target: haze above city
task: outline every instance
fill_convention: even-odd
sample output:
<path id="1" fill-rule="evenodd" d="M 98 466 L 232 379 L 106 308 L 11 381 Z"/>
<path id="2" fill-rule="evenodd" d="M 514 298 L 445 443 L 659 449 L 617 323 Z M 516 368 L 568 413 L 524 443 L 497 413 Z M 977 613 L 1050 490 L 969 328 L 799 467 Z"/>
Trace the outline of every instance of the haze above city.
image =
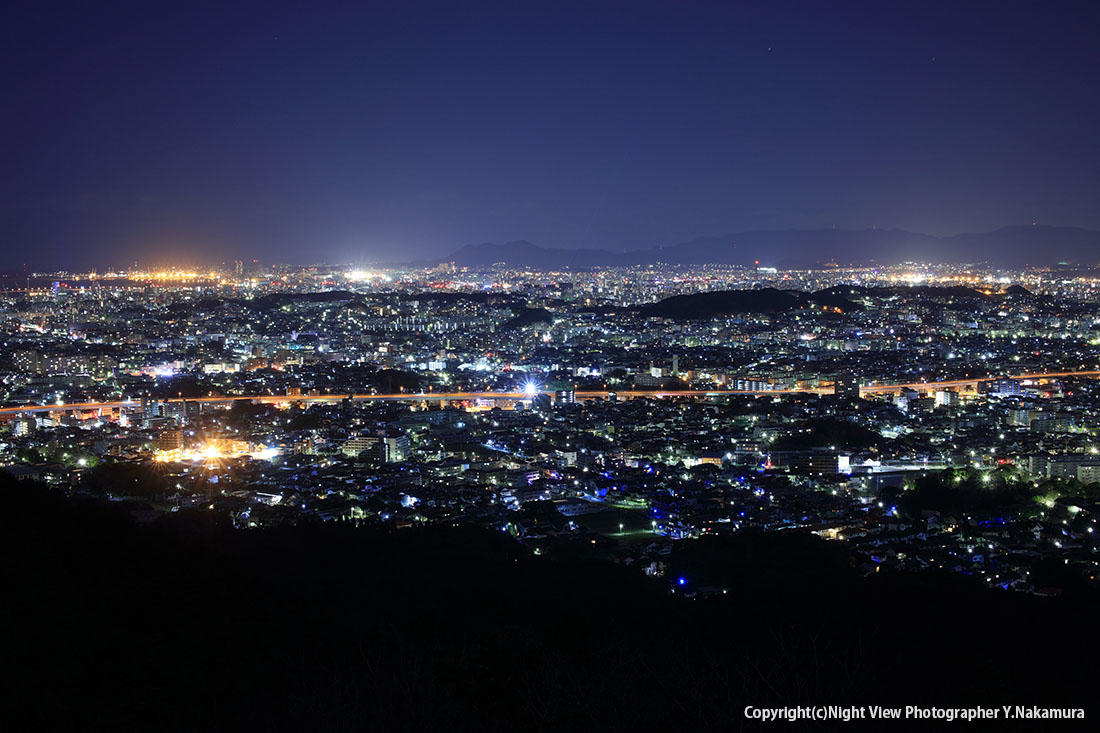
<path id="1" fill-rule="evenodd" d="M 432 261 L 474 245 L 526 240 L 549 249 L 648 250 L 736 232 L 767 230 L 905 230 L 938 237 L 1032 224 L 1100 229 L 1100 148 L 1093 137 L 1100 124 L 1096 5 L 1085 3 L 999 5 L 984 12 L 940 2 L 900 8 L 873 3 L 731 5 L 625 3 L 484 5 L 413 3 L 287 8 L 244 2 L 206 10 L 186 4 L 28 4 L 7 17 L 2 32 L 6 98 L 0 121 L 7 142 L 0 214 L 4 270 L 125 266 L 136 262 L 220 262 L 243 258 L 300 263 Z M 792 259 L 839 257 L 795 241 Z"/>

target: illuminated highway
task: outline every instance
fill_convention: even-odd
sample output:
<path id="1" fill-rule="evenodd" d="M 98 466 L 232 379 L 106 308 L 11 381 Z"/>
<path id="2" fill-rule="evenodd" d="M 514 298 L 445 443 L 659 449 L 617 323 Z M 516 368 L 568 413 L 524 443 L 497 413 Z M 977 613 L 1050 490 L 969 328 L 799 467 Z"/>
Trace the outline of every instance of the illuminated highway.
<path id="1" fill-rule="evenodd" d="M 225 404 L 243 400 L 271 404 L 354 401 L 401 401 L 418 402 L 431 401 L 458 402 L 531 400 L 532 395 L 524 392 L 445 392 L 403 393 L 383 394 L 267 395 L 223 395 L 189 398 L 171 398 L 151 400 L 160 403 Z M 832 387 L 751 391 L 741 390 L 688 390 L 654 391 L 624 390 L 619 391 L 577 390 L 574 396 L 579 400 L 604 399 L 614 396 L 624 399 L 644 397 L 658 398 L 669 397 L 702 397 L 735 395 L 832 394 Z M 63 412 L 110 411 L 140 408 L 141 401 L 127 400 L 120 401 L 27 405 L 0 408 L 0 418 L 10 418 L 25 414 Z M 860 387 L 860 394 L 895 392 L 907 388 L 922 392 L 955 388 L 976 388 L 979 382 L 991 380 L 995 377 L 974 378 L 943 381 L 870 385 Z M 1037 380 L 1067 377 L 1100 378 L 1100 370 L 1051 372 L 1014 375 L 1010 378 Z M 541 394 L 553 395 L 548 391 Z"/>

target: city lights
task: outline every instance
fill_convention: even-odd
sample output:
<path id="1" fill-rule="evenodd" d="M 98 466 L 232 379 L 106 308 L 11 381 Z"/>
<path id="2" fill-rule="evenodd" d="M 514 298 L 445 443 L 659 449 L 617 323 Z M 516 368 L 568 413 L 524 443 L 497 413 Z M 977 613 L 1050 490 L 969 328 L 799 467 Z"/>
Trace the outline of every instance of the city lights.
<path id="1" fill-rule="evenodd" d="M 5 515 L 0 610 L 12 680 L 0 730 L 711 730 L 790 722 L 806 730 L 871 719 L 885 732 L 919 722 L 993 720 L 992 730 L 1016 730 L 1022 721 L 1097 718 L 1092 624 L 1100 614 L 1100 199 L 1098 4 L 1076 3 L 445 3 L 21 4 L 4 15 L 5 146 L 0 271 L 0 487 Z"/>
<path id="2" fill-rule="evenodd" d="M 154 452 L 154 460 L 161 463 L 183 462 L 192 463 L 213 463 L 223 460 L 237 459 L 248 457 L 258 460 L 270 461 L 279 456 L 281 452 L 278 448 L 259 445 L 252 445 L 242 441 L 221 440 L 208 442 L 191 448 L 159 449 Z"/>
<path id="3" fill-rule="evenodd" d="M 352 282 L 363 282 L 373 280 L 377 280 L 385 282 L 392 282 L 392 276 L 382 272 L 375 272 L 357 269 L 344 272 L 344 278 Z"/>

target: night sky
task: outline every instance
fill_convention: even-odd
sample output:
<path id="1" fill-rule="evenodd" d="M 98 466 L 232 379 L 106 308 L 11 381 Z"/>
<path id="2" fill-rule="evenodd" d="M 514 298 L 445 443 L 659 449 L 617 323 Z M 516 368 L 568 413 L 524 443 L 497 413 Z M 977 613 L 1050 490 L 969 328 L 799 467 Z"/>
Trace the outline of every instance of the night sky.
<path id="1" fill-rule="evenodd" d="M 525 239 L 550 247 L 640 248 L 754 228 L 898 227 L 941 235 L 1037 221 L 1100 228 L 1100 3 L 879 2 L 642 3 L 310 3 L 294 6 L 276 2 L 20 4 L 0 21 L 3 135 L 0 216 L 5 270 L 44 267 L 234 260 L 362 262 L 440 256 L 467 244 Z"/>

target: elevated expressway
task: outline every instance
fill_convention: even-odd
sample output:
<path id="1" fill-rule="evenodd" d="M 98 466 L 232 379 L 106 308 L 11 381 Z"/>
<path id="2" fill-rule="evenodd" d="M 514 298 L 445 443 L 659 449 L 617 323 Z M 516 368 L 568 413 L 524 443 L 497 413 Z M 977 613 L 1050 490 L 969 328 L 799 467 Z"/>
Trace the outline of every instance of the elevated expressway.
<path id="1" fill-rule="evenodd" d="M 405 392 L 386 394 L 265 395 L 218 395 L 190 398 L 169 398 L 153 400 L 159 403 L 181 403 L 208 405 L 224 405 L 239 401 L 272 404 L 301 403 L 333 403 L 348 400 L 357 402 L 392 401 L 415 402 L 432 402 L 523 401 L 532 399 L 533 395 L 526 392 L 487 391 L 483 392 Z M 832 394 L 832 387 L 751 391 L 741 390 L 681 390 L 651 391 L 629 390 L 611 391 L 579 390 L 574 393 L 577 400 L 589 400 L 616 396 L 621 399 L 678 397 L 693 398 L 735 395 Z M 133 400 L 115 401 L 25 405 L 0 408 L 0 420 L 31 414 L 111 413 L 140 408 L 143 403 Z M 860 387 L 860 395 L 895 393 L 905 388 L 924 393 L 945 389 L 976 390 L 979 383 L 995 377 L 976 377 L 963 379 L 927 382 L 875 384 Z M 1100 378 L 1100 371 L 1064 371 L 1011 375 L 1012 379 L 1042 380 L 1068 377 L 1085 378 Z"/>

